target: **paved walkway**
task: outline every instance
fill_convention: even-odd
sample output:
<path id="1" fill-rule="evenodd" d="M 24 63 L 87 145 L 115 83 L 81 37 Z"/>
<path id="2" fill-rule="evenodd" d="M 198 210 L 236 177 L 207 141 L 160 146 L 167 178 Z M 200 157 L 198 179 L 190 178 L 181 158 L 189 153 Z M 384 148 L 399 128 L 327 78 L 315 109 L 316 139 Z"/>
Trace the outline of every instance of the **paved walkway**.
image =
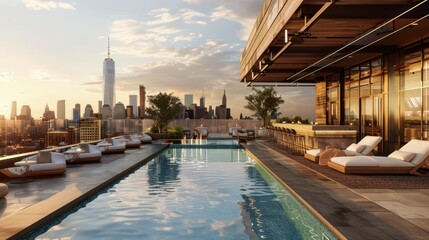
<path id="1" fill-rule="evenodd" d="M 350 189 L 300 164 L 281 153 L 257 142 L 244 146 L 268 167 L 294 191 L 335 228 L 349 239 L 428 239 L 429 233 L 429 189 Z"/>
<path id="2" fill-rule="evenodd" d="M 429 234 L 429 189 L 350 189 L 300 164 L 281 153 L 255 141 L 245 147 L 256 156 L 290 187 L 294 191 L 344 236 L 350 239 L 426 239 Z M 6 199 L 0 200 L 0 239 L 19 239 L 23 233 L 29 230 L 34 230 L 47 223 L 45 217 L 54 215 L 82 199 L 103 188 L 130 171 L 163 149 L 167 145 L 144 145 L 141 149 L 127 150 L 126 154 L 104 155 L 102 163 L 72 165 L 67 170 L 67 174 L 55 177 L 34 178 L 33 181 L 22 181 L 0 178 L 0 182 L 4 182 L 10 187 L 10 192 Z"/>
<path id="3" fill-rule="evenodd" d="M 40 177 L 32 179 L 16 179 L 0 178 L 0 182 L 6 183 L 9 188 L 9 193 L 5 199 L 0 199 L 0 239 L 21 239 L 24 234 L 37 229 L 44 225 L 48 221 L 47 216 L 56 215 L 83 199 L 97 192 L 128 173 L 147 160 L 151 159 L 169 145 L 145 145 L 138 149 L 127 149 L 125 154 L 119 154 L 103 155 L 103 160 L 99 163 L 93 163 L 69 165 L 67 169 L 67 173 L 63 175 L 47 177 Z"/>

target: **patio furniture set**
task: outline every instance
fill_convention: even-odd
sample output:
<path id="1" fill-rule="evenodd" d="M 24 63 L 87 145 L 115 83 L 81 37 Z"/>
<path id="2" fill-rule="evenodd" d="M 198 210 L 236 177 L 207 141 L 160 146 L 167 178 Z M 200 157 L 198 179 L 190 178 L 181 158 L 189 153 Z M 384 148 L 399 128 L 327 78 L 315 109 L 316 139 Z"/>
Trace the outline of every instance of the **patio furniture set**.
<path id="1" fill-rule="evenodd" d="M 340 149 L 335 147 L 329 146 L 324 149 L 306 149 L 305 138 L 299 134 L 291 133 L 291 130 L 278 127 L 268 127 L 269 138 L 274 141 L 282 148 L 294 154 L 303 154 L 305 158 L 316 163 L 326 165 L 330 168 L 346 174 L 402 174 L 425 175 L 429 175 L 429 141 L 413 139 L 397 150 L 386 156 L 374 156 L 373 151 L 382 140 L 382 137 L 376 136 L 365 136 L 362 140 L 357 143 L 353 143 L 345 149 Z"/>
<path id="2" fill-rule="evenodd" d="M 144 143 L 148 142 L 146 138 L 143 139 L 142 136 L 132 135 L 114 139 L 107 138 L 95 145 L 87 143 L 80 143 L 70 148 L 66 151 L 61 153 L 48 150 L 42 150 L 37 152 L 37 154 L 27 157 L 17 162 L 15 162 L 13 167 L 11 167 L 0 169 L 0 173 L 1 173 L 8 177 L 13 178 L 31 177 L 36 176 L 59 174 L 64 174 L 66 171 L 67 163 L 71 164 L 74 163 L 99 162 L 102 158 L 102 154 L 119 153 L 123 153 L 128 148 L 139 148 L 143 141 Z"/>

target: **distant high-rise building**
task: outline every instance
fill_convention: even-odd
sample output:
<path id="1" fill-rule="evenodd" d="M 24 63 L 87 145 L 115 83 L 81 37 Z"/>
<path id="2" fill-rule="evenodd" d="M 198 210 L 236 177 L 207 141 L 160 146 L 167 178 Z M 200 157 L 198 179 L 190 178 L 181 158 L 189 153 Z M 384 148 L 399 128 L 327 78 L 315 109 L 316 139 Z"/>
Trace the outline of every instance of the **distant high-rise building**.
<path id="1" fill-rule="evenodd" d="M 90 117 L 88 118 L 82 118 L 80 121 L 80 141 L 83 142 L 87 142 L 99 140 L 101 139 L 101 119 L 100 119 L 96 117 Z"/>
<path id="2" fill-rule="evenodd" d="M 113 119 L 125 119 L 125 107 L 123 103 L 119 102 L 115 105 L 113 112 Z"/>
<path id="3" fill-rule="evenodd" d="M 81 107 L 79 103 L 77 103 L 73 109 L 73 120 L 76 124 L 77 123 L 80 121 L 81 115 L 80 116 L 81 111 Z"/>
<path id="4" fill-rule="evenodd" d="M 31 109 L 29 105 L 23 105 L 21 108 L 21 112 L 20 116 L 23 118 L 27 118 L 28 119 L 32 118 L 31 113 Z"/>
<path id="5" fill-rule="evenodd" d="M 200 99 L 200 107 L 204 109 L 205 107 L 205 98 L 203 95 Z"/>
<path id="6" fill-rule="evenodd" d="M 101 100 L 99 101 L 98 102 L 98 113 L 101 113 L 101 111 L 103 104 Z"/>
<path id="7" fill-rule="evenodd" d="M 46 104 L 44 113 L 43 114 L 43 119 L 46 120 L 54 120 L 55 118 L 55 112 L 50 110 L 48 104 Z"/>
<path id="8" fill-rule="evenodd" d="M 84 111 L 84 116 L 82 117 L 87 118 L 94 116 L 93 115 L 93 110 L 91 105 L 89 104 L 87 104 Z"/>
<path id="9" fill-rule="evenodd" d="M 135 116 L 133 112 L 133 106 L 129 105 L 126 107 L 126 112 L 125 117 L 128 118 L 134 118 Z"/>
<path id="10" fill-rule="evenodd" d="M 115 100 L 115 64 L 114 60 L 110 58 L 110 42 L 108 42 L 108 55 L 106 59 L 104 60 L 103 69 L 103 104 L 106 104 L 110 106 L 114 106 Z"/>
<path id="11" fill-rule="evenodd" d="M 103 121 L 104 119 L 108 119 L 112 117 L 112 110 L 110 106 L 106 104 L 105 103 L 101 109 L 101 113 Z"/>
<path id="12" fill-rule="evenodd" d="M 140 85 L 139 88 L 139 105 L 140 103 L 139 110 L 139 117 L 141 118 L 145 118 L 145 104 L 146 96 L 145 87 L 142 85 Z"/>
<path id="13" fill-rule="evenodd" d="M 132 106 L 133 111 L 133 115 L 136 116 L 137 116 L 138 109 L 137 106 L 137 100 L 138 96 L 136 95 L 129 95 L 129 105 Z"/>
<path id="14" fill-rule="evenodd" d="M 226 108 L 227 104 L 226 92 L 224 88 L 224 94 L 222 100 L 222 106 L 223 104 Z"/>
<path id="15" fill-rule="evenodd" d="M 65 100 L 59 100 L 57 103 L 57 118 L 60 119 L 65 119 Z"/>
<path id="16" fill-rule="evenodd" d="M 16 118 L 17 114 L 17 103 L 16 101 L 12 101 L 11 113 L 10 118 L 12 120 Z"/>
<path id="17" fill-rule="evenodd" d="M 185 98 L 184 103 L 185 101 L 185 107 L 187 108 L 191 107 L 191 106 L 193 103 L 193 95 L 191 94 L 185 94 Z"/>

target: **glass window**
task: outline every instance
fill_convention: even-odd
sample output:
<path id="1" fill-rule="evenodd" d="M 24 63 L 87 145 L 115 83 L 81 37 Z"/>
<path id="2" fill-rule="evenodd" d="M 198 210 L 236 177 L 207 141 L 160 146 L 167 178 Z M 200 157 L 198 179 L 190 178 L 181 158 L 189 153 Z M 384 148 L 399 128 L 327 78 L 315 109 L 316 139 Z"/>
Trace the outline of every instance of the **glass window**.
<path id="1" fill-rule="evenodd" d="M 350 79 L 351 81 L 356 80 L 357 80 L 361 77 L 360 76 L 359 66 L 357 66 L 350 69 Z"/>
<path id="2" fill-rule="evenodd" d="M 429 85 L 429 43 L 427 43 L 424 48 L 424 53 L 423 70 L 423 87 L 428 87 Z"/>
<path id="3" fill-rule="evenodd" d="M 361 79 L 366 78 L 370 76 L 370 62 L 365 62 L 367 63 L 361 64 L 360 69 L 360 77 Z"/>
<path id="4" fill-rule="evenodd" d="M 350 97 L 353 98 L 358 98 L 359 96 L 359 80 L 355 80 L 350 83 Z"/>
<path id="5" fill-rule="evenodd" d="M 374 76 L 381 75 L 382 73 L 382 58 L 377 58 L 371 61 L 371 75 Z"/>
<path id="6" fill-rule="evenodd" d="M 407 142 L 414 138 L 420 139 L 421 119 L 421 115 L 422 101 L 420 93 L 420 88 L 415 90 L 411 90 L 402 92 L 400 98 L 401 108 L 401 118 L 403 122 L 402 126 L 404 126 L 404 137 L 403 142 Z"/>
<path id="7" fill-rule="evenodd" d="M 401 90 L 406 90 L 420 88 L 421 86 L 421 72 L 422 66 L 421 55 L 421 51 L 419 47 L 413 47 L 413 48 L 405 50 L 401 52 L 401 66 L 400 70 Z"/>
<path id="8" fill-rule="evenodd" d="M 382 93 L 382 75 L 378 75 L 380 76 L 371 77 L 371 95 L 378 94 Z"/>
<path id="9" fill-rule="evenodd" d="M 360 81 L 360 97 L 365 97 L 370 96 L 370 90 L 369 79 L 367 78 L 368 79 L 364 79 Z"/>

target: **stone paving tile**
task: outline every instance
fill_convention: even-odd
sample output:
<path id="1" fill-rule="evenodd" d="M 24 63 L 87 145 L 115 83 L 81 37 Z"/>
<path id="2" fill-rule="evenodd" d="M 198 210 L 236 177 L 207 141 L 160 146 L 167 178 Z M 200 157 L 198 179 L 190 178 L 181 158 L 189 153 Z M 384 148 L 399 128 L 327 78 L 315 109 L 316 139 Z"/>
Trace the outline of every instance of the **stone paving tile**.
<path id="1" fill-rule="evenodd" d="M 426 218 L 424 219 L 419 218 L 417 219 L 410 218 L 408 219 L 407 220 L 419 227 L 428 232 L 429 232 L 429 219 Z"/>
<path id="2" fill-rule="evenodd" d="M 409 206 L 397 201 L 377 201 L 376 203 L 383 207 L 404 218 L 409 219 L 407 218 L 414 219 L 420 218 L 427 219 L 429 216 L 429 208 L 425 207 L 413 207 Z"/>
<path id="3" fill-rule="evenodd" d="M 314 209 L 318 212 L 332 225 L 349 239 L 424 239 L 423 236 L 429 236 L 428 228 L 421 228 L 422 223 L 418 225 L 406 220 L 393 212 L 393 210 L 400 206 L 384 206 L 373 200 L 368 196 L 374 196 L 382 199 L 382 195 L 392 194 L 392 198 L 401 194 L 405 194 L 401 199 L 405 202 L 409 199 L 408 205 L 405 211 L 411 211 L 411 214 L 407 217 L 427 215 L 423 220 L 427 220 L 429 216 L 425 211 L 429 208 L 425 206 L 420 209 L 424 213 L 421 215 L 415 215 L 417 209 L 412 209 L 410 205 L 416 204 L 424 205 L 427 194 L 427 189 L 363 189 L 351 189 L 315 171 L 304 166 L 287 156 L 279 157 L 279 153 L 265 146 L 256 144 L 248 149 L 255 155 L 286 183 L 291 188 Z M 348 178 L 347 181 L 352 182 L 355 176 L 345 175 L 341 179 Z M 384 181 L 388 181 L 393 178 L 390 176 L 387 178 L 380 178 Z M 356 182 L 351 185 L 357 185 L 362 177 L 358 177 Z M 377 186 L 384 185 L 378 178 Z M 421 184 L 424 179 L 418 179 Z M 421 200 L 414 201 L 414 197 Z M 419 192 L 415 190 L 423 190 L 425 191 Z M 289 171 L 282 169 L 286 167 Z M 369 185 L 366 181 L 365 185 Z"/>

